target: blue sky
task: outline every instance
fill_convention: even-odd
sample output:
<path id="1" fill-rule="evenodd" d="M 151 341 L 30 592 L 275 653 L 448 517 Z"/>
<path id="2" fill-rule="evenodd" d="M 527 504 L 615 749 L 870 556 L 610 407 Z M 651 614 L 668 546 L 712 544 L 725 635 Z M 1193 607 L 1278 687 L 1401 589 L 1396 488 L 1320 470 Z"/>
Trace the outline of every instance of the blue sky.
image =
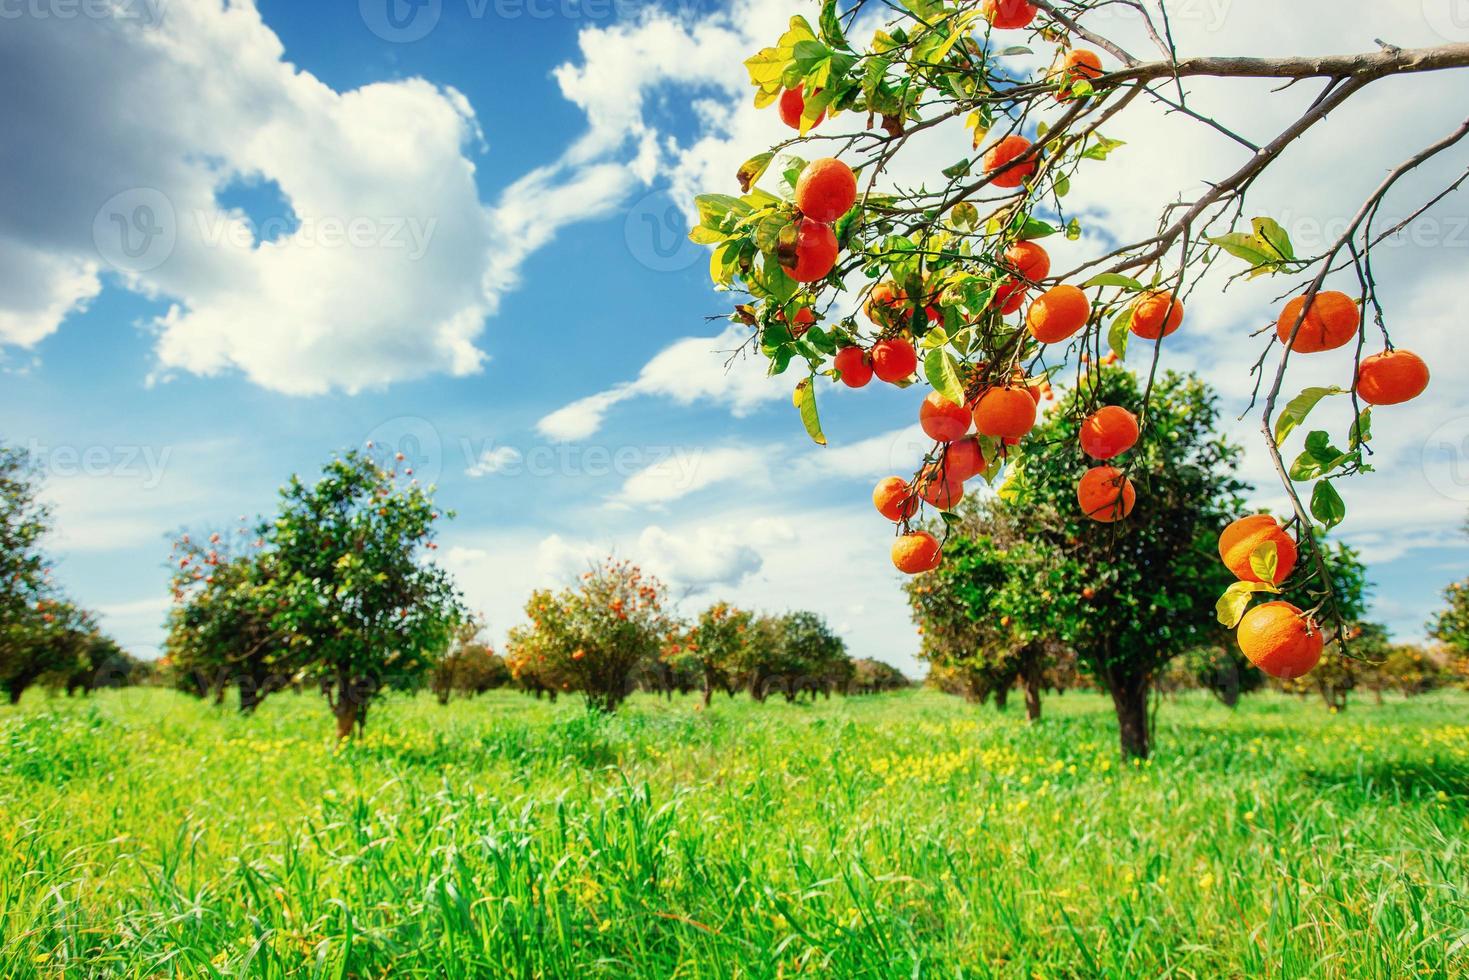
<path id="1" fill-rule="evenodd" d="M 59 580 L 138 652 L 153 653 L 165 611 L 167 535 L 180 528 L 224 526 L 269 510 L 279 483 L 352 445 L 403 448 L 459 517 L 445 532 L 441 552 L 497 634 L 514 623 L 529 589 L 573 575 L 587 559 L 613 549 L 664 574 L 690 611 L 717 596 L 775 609 L 802 605 L 826 613 L 856 651 L 914 670 L 915 639 L 868 495 L 876 478 L 912 466 L 917 395 L 884 388 L 821 394 L 831 449 L 810 446 L 789 406 L 789 385 L 720 353 L 740 342 L 715 316 L 728 301 L 708 288 L 704 255 L 673 236 L 696 189 L 727 190 L 735 164 L 781 136 L 777 122 L 750 107 L 738 60 L 775 36 L 794 6 L 769 0 L 678 5 L 452 0 L 400 8 L 405 35 L 386 28 L 383 3 L 138 3 L 127 9 L 161 14 L 122 23 L 63 17 L 44 3 L 0 29 L 1 167 L 11 175 L 0 198 L 0 437 L 38 450 L 58 516 Z M 1348 490 L 1356 542 L 1373 561 L 1378 616 L 1411 639 L 1469 555 L 1456 525 L 1469 507 L 1469 426 L 1452 300 L 1469 251 L 1465 204 L 1450 202 L 1428 237 L 1393 251 L 1399 343 L 1439 357 L 1431 403 L 1377 419 L 1387 470 Z M 1271 5 L 1194 3 L 1179 32 L 1196 50 L 1225 54 L 1264 43 L 1299 50 L 1367 50 L 1376 36 L 1423 44 L 1457 30 L 1407 1 L 1362 7 L 1360 23 L 1337 17 L 1323 36 L 1315 0 L 1260 42 L 1257 27 Z M 1078 204 L 1108 230 L 1148 221 L 1149 208 L 1228 164 L 1219 145 L 1144 118 L 1127 137 L 1122 178 Z M 1204 371 L 1235 415 L 1247 402 L 1250 346 L 1235 339 L 1259 322 L 1266 294 L 1232 288 L 1182 333 L 1171 364 Z M 1260 190 L 1302 233 L 1357 203 L 1382 167 L 1364 150 L 1359 178 L 1334 165 L 1341 130 L 1299 151 L 1317 178 Z M 1344 125 L 1432 138 L 1461 105 L 1409 118 L 1381 100 Z M 150 215 L 164 231 L 137 256 L 120 252 L 120 228 Z M 1283 97 L 1221 95 L 1221 111 L 1267 120 Z M 1254 443 L 1248 473 L 1265 476 Z"/>

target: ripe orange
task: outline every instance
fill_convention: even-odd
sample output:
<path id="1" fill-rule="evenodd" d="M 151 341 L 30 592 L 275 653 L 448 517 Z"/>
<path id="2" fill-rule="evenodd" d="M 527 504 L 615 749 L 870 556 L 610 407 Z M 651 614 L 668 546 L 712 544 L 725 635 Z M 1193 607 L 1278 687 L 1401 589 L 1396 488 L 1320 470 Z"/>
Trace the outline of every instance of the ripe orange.
<path id="1" fill-rule="evenodd" d="M 1017 280 L 1010 280 L 998 285 L 994 295 L 993 303 L 1002 315 L 1008 315 L 1017 311 L 1024 303 L 1028 295 L 1028 290 L 1024 282 Z"/>
<path id="2" fill-rule="evenodd" d="M 1016 271 L 1028 283 L 1038 283 L 1048 276 L 1051 266 L 1051 262 L 1047 251 L 1034 241 L 1017 241 L 1004 252 L 1004 262 Z"/>
<path id="3" fill-rule="evenodd" d="M 1111 459 L 1133 448 L 1139 439 L 1140 432 L 1138 420 L 1130 411 L 1119 406 L 1106 406 L 1089 416 L 1082 424 L 1080 430 L 1080 444 L 1086 454 L 1099 460 Z"/>
<path id="4" fill-rule="evenodd" d="M 890 383 L 896 383 L 906 380 L 917 370 L 917 356 L 912 344 L 904 338 L 889 338 L 880 341 L 872 348 L 871 359 L 874 373 L 880 380 Z"/>
<path id="5" fill-rule="evenodd" d="M 919 495 L 932 506 L 945 511 L 950 510 L 960 502 L 964 494 L 964 486 L 963 481 L 953 479 L 951 475 L 930 464 L 921 471 L 917 479 L 917 490 Z"/>
<path id="6" fill-rule="evenodd" d="M 1336 349 L 1350 342 L 1357 334 L 1360 323 L 1360 314 L 1357 303 L 1344 293 L 1333 291 L 1322 291 L 1315 296 L 1290 348 L 1297 353 L 1313 353 Z M 1305 306 L 1305 296 L 1298 296 L 1290 301 L 1283 310 L 1277 324 L 1277 336 L 1283 344 L 1288 342 Z"/>
<path id="7" fill-rule="evenodd" d="M 779 98 L 778 110 L 781 120 L 791 128 L 799 130 L 801 125 L 801 118 L 804 112 L 805 100 L 801 88 L 786 89 Z M 824 112 L 819 114 L 812 126 L 819 125 L 824 118 Z"/>
<path id="8" fill-rule="evenodd" d="M 1184 313 L 1183 302 L 1175 300 L 1172 291 L 1154 290 L 1143 294 L 1133 305 L 1131 328 L 1133 333 L 1145 339 L 1156 340 L 1173 332 L 1181 325 Z"/>
<path id="9" fill-rule="evenodd" d="M 992 173 L 1027 153 L 1033 145 L 1027 138 L 1017 135 L 1009 135 L 987 151 L 983 158 L 983 168 L 986 173 Z M 1025 179 L 1034 174 L 1037 168 L 1037 162 L 1032 158 L 1009 169 L 994 178 L 992 182 L 996 187 L 1007 188 L 1019 187 Z"/>
<path id="10" fill-rule="evenodd" d="M 860 348 L 854 346 L 841 349 L 833 358 L 833 365 L 840 373 L 841 382 L 852 388 L 862 388 L 870 382 L 874 372 L 867 353 Z"/>
<path id="11" fill-rule="evenodd" d="M 1062 71 L 1070 78 L 1079 78 L 1094 79 L 1103 74 L 1101 60 L 1097 53 L 1088 49 L 1077 48 L 1070 51 L 1066 54 L 1062 64 Z"/>
<path id="12" fill-rule="evenodd" d="M 1129 516 L 1135 505 L 1135 489 L 1129 479 L 1117 468 L 1110 466 L 1098 466 L 1087 471 L 1078 483 L 1077 494 L 1082 511 L 1091 519 L 1103 523 L 1112 523 Z"/>
<path id="13" fill-rule="evenodd" d="M 839 245 L 830 225 L 803 218 L 798 224 L 795 251 L 795 265 L 784 270 L 796 281 L 805 283 L 817 281 L 826 277 L 835 265 Z"/>
<path id="14" fill-rule="evenodd" d="M 1429 385 L 1429 368 L 1420 357 L 1408 350 L 1388 350 L 1362 360 L 1356 388 L 1363 401 L 1373 405 L 1391 405 L 1409 401 L 1422 393 Z"/>
<path id="15" fill-rule="evenodd" d="M 1007 387 L 991 387 L 981 393 L 974 406 L 973 415 L 976 428 L 980 434 L 1007 439 L 1020 439 L 1033 428 L 1037 418 L 1037 402 L 1033 400 L 1026 387 Z"/>
<path id="16" fill-rule="evenodd" d="M 917 531 L 899 537 L 892 546 L 892 559 L 895 567 L 907 574 L 914 575 L 935 569 L 942 560 L 940 544 L 932 534 L 926 531 Z"/>
<path id="17" fill-rule="evenodd" d="M 942 464 L 945 473 L 950 479 L 962 482 L 977 476 L 985 470 L 987 465 L 977 439 L 971 437 L 952 442 L 944 449 Z"/>
<path id="18" fill-rule="evenodd" d="M 938 392 L 930 392 L 920 406 L 919 418 L 921 427 L 927 436 L 939 442 L 951 442 L 962 438 L 968 431 L 972 421 L 972 416 L 963 406 L 955 404 L 945 398 Z"/>
<path id="19" fill-rule="evenodd" d="M 1289 577 L 1298 559 L 1297 544 L 1281 527 L 1273 515 L 1259 514 L 1238 519 L 1225 528 L 1219 539 L 1219 553 L 1224 564 L 1242 581 L 1262 582 L 1251 566 L 1250 557 L 1263 544 L 1274 542 L 1277 554 L 1277 570 L 1272 585 L 1278 585 Z"/>
<path id="20" fill-rule="evenodd" d="M 984 0 L 981 9 L 983 16 L 997 29 L 1019 29 L 1028 26 L 1036 16 L 1038 8 L 1025 0 Z"/>
<path id="21" fill-rule="evenodd" d="M 1319 663 L 1324 647 L 1324 636 L 1319 626 L 1303 614 L 1299 608 L 1287 602 L 1274 600 L 1249 610 L 1238 625 L 1236 637 L 1242 651 L 1253 664 L 1271 676 L 1282 679 L 1298 678 L 1308 673 Z"/>
<path id="22" fill-rule="evenodd" d="M 1071 337 L 1085 325 L 1090 317 L 1091 309 L 1089 301 L 1084 292 L 1076 286 L 1064 284 L 1052 288 L 1039 296 L 1027 313 L 1026 321 L 1031 334 L 1042 343 L 1058 343 Z"/>
<path id="23" fill-rule="evenodd" d="M 869 294 L 864 310 L 869 319 L 879 326 L 886 326 L 906 302 L 906 295 L 893 281 L 884 281 L 876 284 Z"/>
<path id="24" fill-rule="evenodd" d="M 792 335 L 798 338 L 804 335 L 815 322 L 815 315 L 809 307 L 801 307 L 794 316 L 791 331 Z"/>
<path id="25" fill-rule="evenodd" d="M 898 522 L 912 516 L 918 510 L 918 501 L 909 489 L 907 481 L 896 475 L 881 480 L 876 486 L 873 493 L 873 501 L 876 508 L 884 517 L 893 522 Z"/>
<path id="26" fill-rule="evenodd" d="M 795 188 L 795 204 L 806 217 L 819 222 L 830 223 L 845 214 L 856 203 L 857 185 L 855 175 L 849 166 L 836 158 L 820 158 L 809 163 L 801 173 Z"/>

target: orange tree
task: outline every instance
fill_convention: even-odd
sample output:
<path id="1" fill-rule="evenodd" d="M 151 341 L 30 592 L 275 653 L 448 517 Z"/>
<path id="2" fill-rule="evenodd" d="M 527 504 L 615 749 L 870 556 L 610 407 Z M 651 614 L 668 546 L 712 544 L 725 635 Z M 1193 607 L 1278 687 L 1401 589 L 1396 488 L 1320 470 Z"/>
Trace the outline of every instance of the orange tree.
<path id="1" fill-rule="evenodd" d="M 825 0 L 815 24 L 795 15 L 784 33 L 745 62 L 759 107 L 770 106 L 795 132 L 790 140 L 752 155 L 720 192 L 699 195 L 693 241 L 711 246 L 711 278 L 740 296 L 732 317 L 750 328 L 749 348 L 794 381 L 794 403 L 811 438 L 825 445 L 816 401 L 821 384 L 926 383 L 931 389 L 918 413 L 934 445 L 901 490 L 884 491 L 882 512 L 899 525 L 893 562 L 906 573 L 926 572 L 942 560 L 941 541 L 913 524 L 923 506 L 950 509 L 969 478 L 995 479 L 1004 467 L 1058 448 L 1032 435 L 1037 413 L 1026 395 L 1044 392 L 1046 379 L 1068 364 L 1085 373 L 1103 356 L 1139 356 L 1154 377 L 1167 337 L 1183 327 L 1190 291 L 1216 258 L 1246 275 L 1286 277 L 1291 301 L 1271 310 L 1255 373 L 1262 438 L 1288 498 L 1314 601 L 1272 636 L 1294 628 L 1308 654 L 1319 640 L 1318 619 L 1340 639 L 1346 627 L 1316 536 L 1346 518 L 1335 480 L 1367 470 L 1371 409 L 1419 396 L 1428 384 L 1428 366 L 1390 339 L 1372 268 L 1373 249 L 1445 199 L 1459 183 L 1420 190 L 1408 221 L 1386 228 L 1379 213 L 1390 193 L 1469 135 L 1469 120 L 1393 168 L 1322 252 L 1302 255 L 1278 222 L 1263 214 L 1248 220 L 1250 190 L 1293 143 L 1343 105 L 1386 78 L 1469 67 L 1469 43 L 1414 50 L 1392 47 L 1340 57 L 1180 57 L 1171 40 L 1168 5 L 1084 0 L 907 0 L 870 39 L 850 36 L 854 23 L 877 5 Z M 1121 143 L 1103 134 L 1111 122 L 1152 102 L 1241 146 L 1241 162 L 1211 174 L 1162 211 L 1154 233 L 1134 242 L 1094 229 L 1103 245 L 1072 268 L 1054 268 L 1042 242 L 1054 235 L 1080 241 L 1085 230 L 1065 202 L 1073 184 L 1107 179 L 1106 161 Z M 1280 128 L 1245 134 L 1192 107 L 1191 85 L 1203 77 L 1316 85 L 1320 94 Z M 1138 489 L 1124 483 L 1132 465 L 1098 471 L 1073 452 L 1044 468 L 1058 504 L 1108 524 L 1126 519 Z M 1353 357 L 1336 384 L 1291 393 L 1284 384 L 1291 359 L 1350 345 Z M 1317 404 L 1329 397 L 1350 399 L 1354 421 L 1343 433 L 1311 432 L 1292 464 L 1283 447 Z M 939 127 L 964 130 L 971 151 L 958 159 L 927 162 Z M 1114 413 L 1099 433 L 1097 461 L 1127 441 L 1129 425 Z M 1076 424 L 1108 405 L 1088 397 L 1066 406 Z M 1126 537 L 1116 527 L 1076 527 L 1075 533 L 1104 543 Z M 1131 407 L 1141 428 L 1155 425 L 1150 389 Z M 1022 71 L 1011 57 L 1038 55 L 1049 67 Z M 1253 595 L 1238 589 L 1230 607 L 1237 621 Z M 1149 51 L 1134 50 L 1110 37 L 1146 37 Z M 893 178 L 903 163 L 923 169 L 919 180 Z"/>
<path id="2" fill-rule="evenodd" d="M 1019 681 L 1024 689 L 1028 719 L 1037 720 L 1041 713 L 1041 691 L 1055 650 L 1049 630 L 1034 631 L 1016 622 L 1035 618 L 1037 603 L 1052 605 L 1050 616 L 1064 615 L 1062 607 L 1076 604 L 1069 584 L 1061 579 L 1067 570 L 1034 545 L 1016 537 L 1004 507 L 988 504 L 980 506 L 967 505 L 960 511 L 941 566 L 910 581 L 906 587 L 914 620 L 921 631 L 920 657 L 958 680 L 967 698 L 983 703 L 993 695 L 998 710 L 1006 709 L 1010 689 Z"/>
<path id="3" fill-rule="evenodd" d="M 703 682 L 703 705 L 708 706 L 716 689 L 722 689 L 732 695 L 737 687 L 752 639 L 754 613 L 719 602 L 705 609 L 687 631 L 682 646 L 682 654 L 701 674 Z"/>
<path id="4" fill-rule="evenodd" d="M 49 510 L 39 498 L 38 473 L 27 452 L 21 448 L 0 444 L 0 683 L 7 687 L 13 702 L 31 681 L 26 681 L 27 639 L 37 626 L 47 595 L 46 564 L 39 545 L 50 524 Z"/>
<path id="5" fill-rule="evenodd" d="M 415 689 L 464 616 L 460 599 L 447 572 L 428 560 L 440 515 L 428 490 L 395 469 L 382 469 L 370 457 L 354 451 L 328 462 L 318 482 L 309 485 L 296 476 L 282 489 L 279 516 L 261 531 L 273 565 L 271 589 L 278 606 L 271 625 L 289 639 L 290 662 L 318 683 L 336 718 L 338 737 L 345 738 L 365 727 L 369 705 L 387 689 Z"/>
<path id="6" fill-rule="evenodd" d="M 584 575 L 578 586 L 557 591 L 539 590 L 533 593 L 525 606 L 531 625 L 520 628 L 513 640 L 512 670 L 518 675 L 528 667 L 537 675 L 559 681 L 562 689 L 581 692 L 589 709 L 612 713 L 632 691 L 639 673 L 655 661 L 668 644 L 672 625 L 663 611 L 668 599 L 664 585 L 629 562 L 607 559 Z"/>
<path id="7" fill-rule="evenodd" d="M 1019 637 L 1051 637 L 1074 648 L 1080 663 L 1113 698 L 1123 753 L 1145 757 L 1151 748 L 1147 699 L 1155 674 L 1176 656 L 1210 641 L 1217 627 L 1213 621 L 1215 598 L 1233 577 L 1218 559 L 1217 540 L 1229 517 L 1239 512 L 1246 487 L 1235 475 L 1240 451 L 1217 434 L 1218 408 L 1215 394 L 1197 378 L 1165 371 L 1153 381 L 1147 431 L 1130 453 L 1128 466 L 1137 487 L 1132 521 L 1116 521 L 1099 532 L 1076 505 L 1076 495 L 1064 478 L 1080 451 L 1076 404 L 1099 398 L 1108 404 L 1136 405 L 1144 395 L 1137 379 L 1127 370 L 1107 367 L 1070 393 L 1037 430 L 1035 439 L 1058 450 L 1031 454 L 1013 470 L 998 494 L 1014 533 L 1039 555 L 1015 590 L 1029 600 L 1011 605 L 1012 626 Z"/>
<path id="8" fill-rule="evenodd" d="M 1444 593 L 1445 607 L 1437 613 L 1429 624 L 1429 634 L 1447 647 L 1458 659 L 1465 675 L 1469 677 L 1469 578 L 1448 586 Z"/>

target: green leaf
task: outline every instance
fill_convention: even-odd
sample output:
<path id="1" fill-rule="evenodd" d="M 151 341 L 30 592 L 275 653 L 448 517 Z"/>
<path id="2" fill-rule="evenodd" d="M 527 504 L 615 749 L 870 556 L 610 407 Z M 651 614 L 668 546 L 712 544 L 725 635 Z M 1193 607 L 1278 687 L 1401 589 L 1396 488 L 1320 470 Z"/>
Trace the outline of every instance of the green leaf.
<path id="1" fill-rule="evenodd" d="M 1296 427 L 1303 423 L 1309 414 L 1324 397 L 1343 393 L 1344 389 L 1336 386 L 1328 387 L 1309 387 L 1303 390 L 1288 403 L 1277 419 L 1275 429 L 1275 440 L 1277 445 L 1283 444 L 1285 440 Z"/>
<path id="2" fill-rule="evenodd" d="M 1048 223 L 1026 215 L 1019 223 L 1016 232 L 1016 237 L 1020 240 L 1034 240 L 1051 236 L 1057 234 L 1059 229 Z"/>
<path id="3" fill-rule="evenodd" d="M 774 156 L 774 152 L 765 152 L 756 155 L 743 163 L 739 168 L 736 175 L 742 191 L 749 192 L 754 183 L 762 176 Z"/>
<path id="4" fill-rule="evenodd" d="M 1106 159 L 1113 150 L 1125 145 L 1124 141 L 1112 140 L 1107 138 L 1098 133 L 1095 141 L 1081 154 L 1083 158 L 1101 161 Z"/>
<path id="5" fill-rule="evenodd" d="M 1269 217 L 1258 217 L 1251 219 L 1255 237 L 1268 246 L 1275 257 L 1290 261 L 1295 260 L 1295 251 L 1289 235 L 1279 223 Z"/>
<path id="6" fill-rule="evenodd" d="M 1234 583 L 1224 592 L 1216 603 L 1216 616 L 1219 623 L 1229 629 L 1236 628 L 1247 610 L 1251 600 L 1255 594 L 1262 592 L 1278 594 L 1279 590 L 1273 586 L 1263 583 L 1241 581 Z"/>
<path id="7" fill-rule="evenodd" d="M 1356 419 L 1354 419 L 1349 431 L 1349 443 L 1352 449 L 1357 449 L 1371 440 L 1371 407 L 1363 409 Z"/>
<path id="8" fill-rule="evenodd" d="M 1322 479 L 1315 484 L 1311 501 L 1311 513 L 1328 530 L 1342 523 L 1347 515 L 1344 502 L 1330 481 Z"/>
<path id="9" fill-rule="evenodd" d="M 1078 219 L 1074 217 L 1066 224 L 1065 233 L 1066 240 L 1075 241 L 1079 240 L 1082 234 L 1082 229 Z"/>
<path id="10" fill-rule="evenodd" d="M 1132 308 L 1128 306 L 1113 321 L 1110 326 L 1108 336 L 1109 349 L 1117 355 L 1119 361 L 1125 361 L 1129 339 L 1131 334 Z"/>
<path id="11" fill-rule="evenodd" d="M 1250 568 L 1260 580 L 1267 583 L 1275 583 L 1278 569 L 1278 549 L 1274 541 L 1268 540 L 1257 547 L 1249 557 Z"/>
<path id="12" fill-rule="evenodd" d="M 970 202 L 961 202 L 953 207 L 950 213 L 950 220 L 956 227 L 967 230 L 974 230 L 979 220 L 978 208 Z"/>
<path id="13" fill-rule="evenodd" d="M 957 363 L 951 354 L 945 349 L 938 348 L 931 351 L 925 359 L 924 368 L 926 377 L 935 390 L 953 404 L 962 406 L 965 402 L 964 386 L 960 378 Z"/>
<path id="14" fill-rule="evenodd" d="M 831 46 L 844 49 L 849 47 L 840 23 L 840 13 L 836 0 L 824 0 L 819 19 L 820 36 Z"/>
<path id="15" fill-rule="evenodd" d="M 826 447 L 827 441 L 822 431 L 817 408 L 813 378 L 806 378 L 797 384 L 793 397 L 793 403 L 799 412 L 805 429 L 816 444 Z"/>
<path id="16" fill-rule="evenodd" d="M 1082 289 L 1103 286 L 1119 287 L 1135 292 L 1144 290 L 1146 286 L 1137 279 L 1116 273 L 1105 273 L 1094 277 L 1082 284 Z"/>

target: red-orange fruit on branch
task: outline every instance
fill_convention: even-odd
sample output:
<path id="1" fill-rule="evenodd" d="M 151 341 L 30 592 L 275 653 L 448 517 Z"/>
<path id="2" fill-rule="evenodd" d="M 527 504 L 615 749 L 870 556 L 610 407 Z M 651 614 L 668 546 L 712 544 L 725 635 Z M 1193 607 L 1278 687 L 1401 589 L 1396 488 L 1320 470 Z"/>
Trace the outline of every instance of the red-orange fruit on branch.
<path id="1" fill-rule="evenodd" d="M 911 493 L 907 481 L 896 475 L 881 480 L 876 486 L 873 493 L 874 506 L 882 516 L 895 523 L 910 517 L 916 512 L 919 504 L 917 498 Z"/>
<path id="2" fill-rule="evenodd" d="M 871 357 L 874 372 L 879 379 L 888 383 L 899 383 L 911 377 L 917 368 L 917 355 L 911 343 L 904 338 L 896 337 L 881 340 L 872 348 Z"/>
<path id="3" fill-rule="evenodd" d="M 799 221 L 795 246 L 794 265 L 784 267 L 788 275 L 797 282 L 807 283 L 821 280 L 829 274 L 835 264 L 838 252 L 838 242 L 832 229 L 829 225 L 807 219 Z"/>
<path id="4" fill-rule="evenodd" d="M 1277 563 L 1275 576 L 1270 585 L 1278 585 L 1290 576 L 1298 559 L 1297 544 L 1280 526 L 1272 515 L 1259 514 L 1241 518 L 1231 523 L 1222 533 L 1219 540 L 1219 551 L 1222 561 L 1239 580 L 1251 582 L 1263 581 L 1251 566 L 1251 555 L 1264 544 L 1272 543 L 1276 546 Z"/>
<path id="5" fill-rule="evenodd" d="M 964 483 L 955 479 L 941 468 L 930 464 L 921 471 L 917 479 L 917 489 L 920 496 L 932 506 L 944 511 L 951 510 L 962 500 L 964 493 Z"/>
<path id="6" fill-rule="evenodd" d="M 907 574 L 914 575 L 933 570 L 941 563 L 941 546 L 935 537 L 927 531 L 916 531 L 899 537 L 892 546 L 891 556 L 895 567 Z"/>
<path id="7" fill-rule="evenodd" d="M 830 223 L 848 212 L 855 203 L 857 194 L 856 179 L 852 169 L 836 158 L 821 158 L 808 163 L 798 179 L 795 190 L 795 204 L 806 217 L 819 222 Z"/>
<path id="8" fill-rule="evenodd" d="M 1090 317 L 1091 309 L 1090 303 L 1084 292 L 1076 286 L 1064 284 L 1052 288 L 1039 296 L 1028 312 L 1026 319 L 1028 330 L 1039 342 L 1048 344 L 1062 342 L 1073 336 L 1084 327 Z"/>
<path id="9" fill-rule="evenodd" d="M 778 110 L 781 120 L 791 128 L 799 130 L 801 126 L 801 119 L 804 112 L 805 102 L 804 96 L 800 88 L 786 89 L 779 99 Z M 812 125 L 812 129 L 824 120 L 824 111 L 816 117 Z"/>
<path id="10" fill-rule="evenodd" d="M 1067 52 L 1061 64 L 1061 75 L 1067 81 L 1080 78 L 1089 79 L 1094 79 L 1103 75 L 1101 60 L 1097 53 L 1088 49 L 1077 48 Z"/>
<path id="11" fill-rule="evenodd" d="M 1119 406 L 1105 406 L 1083 421 L 1080 430 L 1080 441 L 1083 451 L 1088 455 L 1099 460 L 1111 459 L 1133 448 L 1139 439 L 1140 431 L 1137 418 L 1128 410 Z"/>
<path id="12" fill-rule="evenodd" d="M 1048 277 L 1051 266 L 1051 261 L 1047 251 L 1034 241 L 1025 240 L 1017 242 L 1008 247 L 1004 254 L 1004 262 L 1029 283 L 1038 283 Z"/>
<path id="13" fill-rule="evenodd" d="M 1277 338 L 1297 354 L 1315 353 L 1339 348 L 1349 343 L 1357 334 L 1360 323 L 1360 312 L 1356 302 L 1347 295 L 1336 291 L 1322 291 L 1315 296 L 1294 340 L 1290 342 L 1291 334 L 1306 307 L 1305 296 L 1299 296 L 1291 300 L 1282 311 L 1277 324 Z"/>
<path id="14" fill-rule="evenodd" d="M 987 465 L 977 439 L 971 437 L 952 442 L 944 448 L 942 464 L 946 475 L 951 479 L 966 481 L 982 473 Z"/>
<path id="15" fill-rule="evenodd" d="M 972 417 L 967 409 L 950 401 L 937 392 L 930 392 L 920 406 L 919 417 L 920 425 L 926 435 L 938 442 L 951 442 L 963 438 L 970 428 Z"/>
<path id="16" fill-rule="evenodd" d="M 1112 523 L 1123 519 L 1130 515 L 1135 505 L 1136 495 L 1133 483 L 1118 469 L 1111 466 L 1098 466 L 1087 471 L 1078 483 L 1077 492 L 1078 501 L 1084 514 L 1091 519 L 1103 523 Z"/>
<path id="17" fill-rule="evenodd" d="M 1364 359 L 1360 365 L 1356 389 L 1362 400 L 1373 405 L 1390 405 L 1403 403 L 1416 397 L 1426 390 L 1430 379 L 1428 365 L 1418 356 L 1408 350 L 1389 350 Z"/>
<path id="18" fill-rule="evenodd" d="M 976 430 L 983 435 L 1005 439 L 1020 439 L 1034 427 L 1037 416 L 1037 404 L 1025 387 L 991 387 L 982 392 L 974 404 L 973 414 Z"/>
<path id="19" fill-rule="evenodd" d="M 873 376 L 873 369 L 867 353 L 860 348 L 853 346 L 840 349 L 833 359 L 833 365 L 840 373 L 841 382 L 851 388 L 861 388 L 868 384 Z"/>
<path id="20" fill-rule="evenodd" d="M 1017 135 L 1010 135 L 1001 140 L 986 152 L 983 158 L 983 168 L 986 174 L 992 174 L 1026 154 L 1031 149 L 1032 143 L 1024 137 Z M 1003 188 L 1018 188 L 1025 180 L 1036 172 L 1037 163 L 1033 158 L 1017 164 L 994 177 L 992 182 L 995 186 Z"/>
<path id="21" fill-rule="evenodd" d="M 1019 29 L 1029 26 L 1036 16 L 1038 8 L 1025 0 L 984 0 L 981 9 L 983 16 L 997 29 Z"/>
<path id="22" fill-rule="evenodd" d="M 1254 665 L 1271 676 L 1281 679 L 1301 678 L 1317 666 L 1324 650 L 1324 636 L 1319 626 L 1294 605 L 1283 601 L 1273 601 L 1248 610 L 1238 626 L 1236 636 L 1241 650 Z"/>
<path id="23" fill-rule="evenodd" d="M 1172 291 L 1158 290 L 1145 293 L 1134 303 L 1132 310 L 1131 331 L 1144 339 L 1156 340 L 1177 330 L 1181 324 L 1184 314 L 1183 302 L 1176 300 Z"/>

